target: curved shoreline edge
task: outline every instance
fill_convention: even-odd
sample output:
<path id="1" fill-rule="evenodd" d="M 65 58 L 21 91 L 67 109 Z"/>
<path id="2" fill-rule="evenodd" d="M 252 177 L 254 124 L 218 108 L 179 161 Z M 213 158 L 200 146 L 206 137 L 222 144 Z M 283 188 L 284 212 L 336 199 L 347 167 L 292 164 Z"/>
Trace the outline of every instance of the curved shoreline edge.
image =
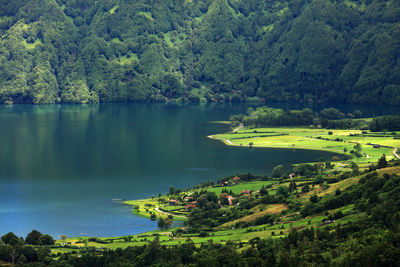
<path id="1" fill-rule="evenodd" d="M 233 142 L 229 140 L 230 139 L 214 137 L 219 134 L 214 134 L 216 135 L 211 135 L 207 136 L 207 138 L 215 140 L 220 141 L 229 146 L 241 147 L 254 148 L 265 148 L 284 149 L 301 150 L 320 151 L 321 151 L 333 153 L 343 155 L 348 155 L 342 151 L 338 150 L 332 150 L 320 148 L 321 149 L 315 148 L 304 147 L 280 146 L 270 146 L 266 145 L 264 146 L 254 145 L 251 147 L 248 145 L 240 145 L 232 143 Z"/>

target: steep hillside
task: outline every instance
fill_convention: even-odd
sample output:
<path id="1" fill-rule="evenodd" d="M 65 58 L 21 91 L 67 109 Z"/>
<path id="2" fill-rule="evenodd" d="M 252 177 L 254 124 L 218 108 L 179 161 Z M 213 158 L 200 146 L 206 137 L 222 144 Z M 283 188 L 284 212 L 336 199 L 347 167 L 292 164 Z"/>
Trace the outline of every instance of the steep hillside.
<path id="1" fill-rule="evenodd" d="M 20 0 L 0 2 L 0 103 L 77 103 L 123 101 L 164 101 L 169 98 L 184 101 L 244 101 L 256 98 L 278 101 L 338 101 L 342 102 L 400 104 L 400 5 L 398 0 L 383 1 L 379 0 L 340 1 L 318 0 L 263 1 L 221 0 L 146 0 L 131 1 L 123 0 Z"/>

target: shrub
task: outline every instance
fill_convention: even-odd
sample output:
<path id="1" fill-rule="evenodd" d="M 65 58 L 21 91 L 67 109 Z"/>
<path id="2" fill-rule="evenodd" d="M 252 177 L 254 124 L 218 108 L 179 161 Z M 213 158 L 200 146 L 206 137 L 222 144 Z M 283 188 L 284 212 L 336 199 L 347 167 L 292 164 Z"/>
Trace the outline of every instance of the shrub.
<path id="1" fill-rule="evenodd" d="M 207 237 L 208 235 L 209 234 L 205 231 L 200 231 L 199 236 L 200 237 Z"/>

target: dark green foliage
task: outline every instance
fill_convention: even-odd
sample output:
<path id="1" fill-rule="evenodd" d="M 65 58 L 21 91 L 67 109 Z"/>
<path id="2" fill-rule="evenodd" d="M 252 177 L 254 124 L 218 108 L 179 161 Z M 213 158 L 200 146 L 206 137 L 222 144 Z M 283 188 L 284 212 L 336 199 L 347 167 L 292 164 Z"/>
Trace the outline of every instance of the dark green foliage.
<path id="1" fill-rule="evenodd" d="M 46 235 L 43 235 L 39 238 L 38 243 L 38 244 L 43 246 L 44 245 L 54 245 L 55 241 L 53 239 L 50 235 L 44 234 Z"/>
<path id="2" fill-rule="evenodd" d="M 157 226 L 162 230 L 168 229 L 171 225 L 172 224 L 172 220 L 168 218 L 169 219 L 165 219 L 161 217 L 160 216 L 157 222 Z"/>
<path id="3" fill-rule="evenodd" d="M 39 231 L 35 230 L 34 230 L 28 234 L 25 240 L 26 243 L 29 244 L 33 245 L 37 245 L 39 244 L 39 240 L 42 235 Z"/>
<path id="4" fill-rule="evenodd" d="M 371 131 L 377 132 L 380 131 L 395 131 L 400 130 L 400 116 L 380 116 L 382 117 L 377 117 L 375 118 L 371 121 L 369 126 Z"/>
<path id="5" fill-rule="evenodd" d="M 283 175 L 283 171 L 284 169 L 283 165 L 278 165 L 274 167 L 272 171 L 272 177 L 274 178 L 278 178 L 282 176 Z"/>
<path id="6" fill-rule="evenodd" d="M 325 128 L 334 129 L 360 129 L 365 130 L 369 128 L 368 122 L 363 119 L 354 119 L 351 113 L 346 114 L 348 118 L 344 118 L 346 115 L 342 113 L 338 110 L 333 108 L 324 109 L 318 114 L 307 108 L 302 110 L 291 110 L 285 111 L 281 109 L 272 108 L 264 106 L 265 107 L 258 107 L 257 109 L 249 108 L 247 112 L 247 116 L 242 114 L 236 115 L 232 115 L 230 119 L 232 126 L 236 127 L 241 123 L 247 126 L 253 127 L 276 126 L 308 126 L 312 125 L 320 127 L 319 125 Z M 328 131 L 328 135 L 333 135 L 333 131 Z"/>
<path id="7" fill-rule="evenodd" d="M 312 195 L 309 199 L 311 203 L 318 203 L 319 199 L 317 195 L 313 194 L 315 195 Z"/>
<path id="8" fill-rule="evenodd" d="M 378 169 L 388 167 L 388 163 L 386 159 L 386 156 L 384 155 L 382 155 L 380 159 L 378 161 L 377 167 Z"/>
<path id="9" fill-rule="evenodd" d="M 85 103 L 117 101 L 163 101 L 170 99 L 181 101 L 244 101 L 250 97 L 259 97 L 267 100 L 312 102 L 333 100 L 342 102 L 400 104 L 399 52 L 400 48 L 399 6 L 397 1 L 338 1 L 321 0 L 309 2 L 300 0 L 266 2 L 260 0 L 250 1 L 212 0 L 190 1 L 140 0 L 136 1 L 82 0 L 16 0 L 0 2 L 0 102 L 5 103 Z M 340 115 L 327 112 L 328 117 Z M 285 118 L 291 121 L 297 115 Z M 359 112 L 353 114 L 359 118 Z"/>

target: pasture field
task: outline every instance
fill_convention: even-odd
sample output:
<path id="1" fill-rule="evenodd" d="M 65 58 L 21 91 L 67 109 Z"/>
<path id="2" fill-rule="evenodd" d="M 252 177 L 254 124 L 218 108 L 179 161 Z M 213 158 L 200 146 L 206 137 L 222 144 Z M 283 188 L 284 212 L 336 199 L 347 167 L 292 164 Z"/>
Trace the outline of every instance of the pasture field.
<path id="1" fill-rule="evenodd" d="M 399 132 L 389 133 L 382 132 L 372 133 L 368 131 L 354 130 L 333 130 L 303 127 L 299 128 L 295 127 L 275 127 L 271 128 L 239 129 L 235 132 L 212 135 L 209 138 L 220 140 L 228 145 L 249 147 L 260 147 L 281 148 L 298 149 L 321 150 L 349 156 L 351 160 L 357 163 L 375 163 L 384 153 L 389 161 L 393 156 L 393 149 L 400 146 Z M 361 146 L 361 151 L 362 157 L 355 157 L 350 152 L 355 149 L 354 147 L 358 142 Z"/>

